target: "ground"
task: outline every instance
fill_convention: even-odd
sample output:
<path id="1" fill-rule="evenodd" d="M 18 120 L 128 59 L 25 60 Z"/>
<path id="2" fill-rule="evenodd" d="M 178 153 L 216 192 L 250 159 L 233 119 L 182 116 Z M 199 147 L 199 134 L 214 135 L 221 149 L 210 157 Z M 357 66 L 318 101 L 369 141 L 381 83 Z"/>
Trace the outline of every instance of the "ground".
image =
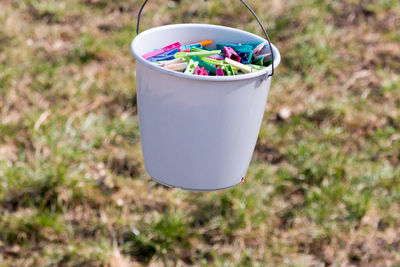
<path id="1" fill-rule="evenodd" d="M 249 0 L 265 25 L 273 42 L 282 53 L 282 61 L 274 76 L 256 149 L 244 183 L 229 190 L 211 193 L 191 193 L 158 185 L 145 173 L 141 151 L 135 91 L 135 62 L 128 47 L 136 32 L 136 18 L 141 0 L 0 0 L 0 144 L 0 266 L 211 266 L 400 266 L 400 5 L 397 0 L 339 1 L 301 0 Z M 142 19 L 141 29 L 178 22 L 200 22 L 231 26 L 262 35 L 257 23 L 239 1 L 230 0 L 194 1 L 182 0 L 168 1 L 155 0 L 149 2 Z"/>

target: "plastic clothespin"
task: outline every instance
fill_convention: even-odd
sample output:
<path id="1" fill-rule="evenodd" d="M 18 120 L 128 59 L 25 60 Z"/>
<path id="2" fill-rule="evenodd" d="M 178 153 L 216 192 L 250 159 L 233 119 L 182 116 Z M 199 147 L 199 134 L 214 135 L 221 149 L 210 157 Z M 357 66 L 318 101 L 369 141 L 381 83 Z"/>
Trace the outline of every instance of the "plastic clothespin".
<path id="1" fill-rule="evenodd" d="M 249 73 L 253 71 L 252 70 L 251 67 L 250 67 L 239 62 L 233 60 L 229 58 L 226 58 L 225 61 L 229 64 L 236 67 L 240 70 L 245 73 Z"/>
<path id="2" fill-rule="evenodd" d="M 267 68 L 266 67 L 261 65 L 247 64 L 248 67 L 249 65 L 252 69 L 253 70 L 257 71 L 260 70 Z"/>
<path id="3" fill-rule="evenodd" d="M 190 45 L 202 44 L 200 45 L 203 47 L 207 45 L 212 43 L 212 41 L 210 40 L 205 40 L 197 43 L 191 44 Z"/>
<path id="4" fill-rule="evenodd" d="M 252 60 L 252 64 L 259 65 L 259 66 L 263 66 L 263 64 L 264 56 L 261 56 L 257 58 L 257 61 L 254 57 Z"/>
<path id="5" fill-rule="evenodd" d="M 184 62 L 186 63 L 181 63 L 175 64 L 165 65 L 164 68 L 165 68 L 176 71 L 182 71 L 187 67 L 188 63 Z"/>
<path id="6" fill-rule="evenodd" d="M 207 57 L 203 57 L 202 60 L 210 64 L 220 66 L 226 65 L 225 64 L 222 60 L 218 60 L 211 58 Z"/>
<path id="7" fill-rule="evenodd" d="M 239 52 L 238 55 L 241 59 L 241 62 L 245 64 L 247 64 L 251 62 L 252 54 L 252 52 L 248 53 L 244 52 Z"/>
<path id="8" fill-rule="evenodd" d="M 203 47 L 201 43 L 196 43 L 198 44 L 183 45 L 180 47 L 180 50 L 184 50 L 189 49 L 189 51 L 193 48 L 199 48 L 201 49 Z"/>
<path id="9" fill-rule="evenodd" d="M 238 48 L 235 50 L 241 58 L 241 62 L 245 64 L 250 63 L 253 56 L 253 51 L 251 47 L 251 46 L 246 45 L 242 45 L 242 46 Z"/>
<path id="10" fill-rule="evenodd" d="M 218 50 L 213 50 L 211 51 L 192 52 L 179 52 L 175 54 L 175 58 L 181 57 L 185 57 L 187 56 L 191 57 L 194 56 L 201 57 L 205 57 L 219 54 L 221 52 Z"/>
<path id="11" fill-rule="evenodd" d="M 199 66 L 197 66 L 195 70 L 194 75 L 197 75 L 208 76 L 208 74 L 205 68 L 203 67 L 199 68 Z"/>
<path id="12" fill-rule="evenodd" d="M 223 49 L 223 52 L 227 59 L 228 58 L 229 58 L 234 60 L 238 62 L 242 61 L 241 60 L 241 59 L 233 48 L 225 46 Z"/>
<path id="13" fill-rule="evenodd" d="M 164 67 L 166 65 L 181 63 L 183 63 L 183 58 L 180 58 L 176 59 L 161 61 L 152 62 L 162 67 Z"/>
<path id="14" fill-rule="evenodd" d="M 254 62 L 257 62 L 257 65 L 264 65 L 268 66 L 272 60 L 272 54 L 270 53 L 266 54 L 259 55 L 254 58 Z"/>
<path id="15" fill-rule="evenodd" d="M 255 60 L 257 60 L 261 57 L 264 57 L 264 62 L 270 60 L 272 60 L 272 54 L 270 53 L 265 54 L 257 55 L 255 58 Z"/>
<path id="16" fill-rule="evenodd" d="M 216 72 L 216 75 L 219 76 L 224 76 L 224 73 L 222 69 L 220 68 L 218 68 Z"/>
<path id="17" fill-rule="evenodd" d="M 252 48 L 253 49 L 254 49 L 258 46 L 263 43 L 265 44 L 267 42 L 252 42 L 248 43 L 244 43 L 241 45 L 246 46 L 251 46 Z"/>
<path id="18" fill-rule="evenodd" d="M 228 64 L 229 65 L 224 66 L 223 69 L 225 74 L 229 76 L 231 76 L 235 75 L 235 71 L 233 70 L 232 66 Z"/>
<path id="19" fill-rule="evenodd" d="M 229 44 L 221 43 L 217 43 L 216 45 L 216 49 L 223 50 L 225 46 L 226 47 L 229 47 L 235 50 L 243 46 L 240 44 Z"/>
<path id="20" fill-rule="evenodd" d="M 253 53 L 254 55 L 258 55 L 264 47 L 265 46 L 267 42 L 261 42 L 260 44 L 256 46 L 253 50 Z"/>
<path id="21" fill-rule="evenodd" d="M 224 56 L 218 55 L 213 55 L 211 56 L 206 57 L 209 58 L 219 60 L 223 60 L 226 58 Z"/>
<path id="22" fill-rule="evenodd" d="M 196 56 L 194 56 L 193 55 L 192 60 L 197 61 L 199 62 L 199 66 L 202 67 L 203 67 L 207 70 L 211 72 L 211 73 L 215 75 L 216 73 L 217 68 L 214 66 L 206 62 L 200 58 Z"/>
<path id="23" fill-rule="evenodd" d="M 147 60 L 151 62 L 158 61 L 163 61 L 167 60 L 174 59 L 174 55 L 178 52 L 178 49 L 176 47 L 175 49 L 165 52 L 156 56 L 152 57 L 148 59 Z"/>
<path id="24" fill-rule="evenodd" d="M 141 56 L 145 59 L 148 59 L 156 56 L 168 51 L 179 48 L 181 46 L 180 42 L 177 42 L 170 45 L 164 47 L 160 49 L 155 50 Z"/>
<path id="25" fill-rule="evenodd" d="M 188 64 L 185 71 L 183 72 L 189 74 L 193 74 L 198 66 L 198 62 L 196 61 L 194 61 L 191 59 Z"/>

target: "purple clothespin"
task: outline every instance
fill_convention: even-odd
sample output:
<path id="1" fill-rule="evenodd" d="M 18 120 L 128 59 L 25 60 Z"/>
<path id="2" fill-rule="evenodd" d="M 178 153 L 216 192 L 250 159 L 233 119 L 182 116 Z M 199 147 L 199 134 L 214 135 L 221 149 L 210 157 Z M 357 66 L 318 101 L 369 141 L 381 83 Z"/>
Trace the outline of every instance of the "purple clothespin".
<path id="1" fill-rule="evenodd" d="M 241 62 L 241 58 L 239 57 L 234 49 L 230 47 L 224 46 L 223 51 L 224 55 L 228 58 L 229 58 L 238 62 Z"/>

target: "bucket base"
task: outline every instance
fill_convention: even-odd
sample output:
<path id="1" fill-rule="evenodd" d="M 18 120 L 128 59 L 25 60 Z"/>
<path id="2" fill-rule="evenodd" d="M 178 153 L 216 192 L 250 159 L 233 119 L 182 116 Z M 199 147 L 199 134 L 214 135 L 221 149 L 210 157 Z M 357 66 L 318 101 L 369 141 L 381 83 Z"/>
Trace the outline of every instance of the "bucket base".
<path id="1" fill-rule="evenodd" d="M 243 179 L 244 178 L 240 178 L 237 183 L 231 185 L 226 187 L 213 189 L 200 189 L 186 188 L 174 185 L 171 185 L 161 181 L 158 179 L 151 176 L 151 178 L 157 182 L 158 183 L 171 188 L 179 188 L 183 190 L 189 191 L 200 192 L 208 192 L 219 191 L 231 188 L 241 183 L 242 183 Z"/>

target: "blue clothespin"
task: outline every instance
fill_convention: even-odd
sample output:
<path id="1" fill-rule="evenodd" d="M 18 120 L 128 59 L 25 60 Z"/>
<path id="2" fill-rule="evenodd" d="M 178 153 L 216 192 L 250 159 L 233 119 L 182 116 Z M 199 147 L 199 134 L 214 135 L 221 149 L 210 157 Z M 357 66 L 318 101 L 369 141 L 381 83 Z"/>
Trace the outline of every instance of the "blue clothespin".
<path id="1" fill-rule="evenodd" d="M 247 64 L 251 62 L 252 54 L 253 53 L 242 52 L 238 52 L 238 56 L 241 58 L 241 62 L 245 64 Z"/>
<path id="2" fill-rule="evenodd" d="M 153 57 L 148 59 L 148 61 L 153 62 L 158 61 L 162 61 L 167 60 L 174 59 L 174 55 L 178 52 L 178 48 L 176 48 L 172 50 L 166 52 Z"/>

